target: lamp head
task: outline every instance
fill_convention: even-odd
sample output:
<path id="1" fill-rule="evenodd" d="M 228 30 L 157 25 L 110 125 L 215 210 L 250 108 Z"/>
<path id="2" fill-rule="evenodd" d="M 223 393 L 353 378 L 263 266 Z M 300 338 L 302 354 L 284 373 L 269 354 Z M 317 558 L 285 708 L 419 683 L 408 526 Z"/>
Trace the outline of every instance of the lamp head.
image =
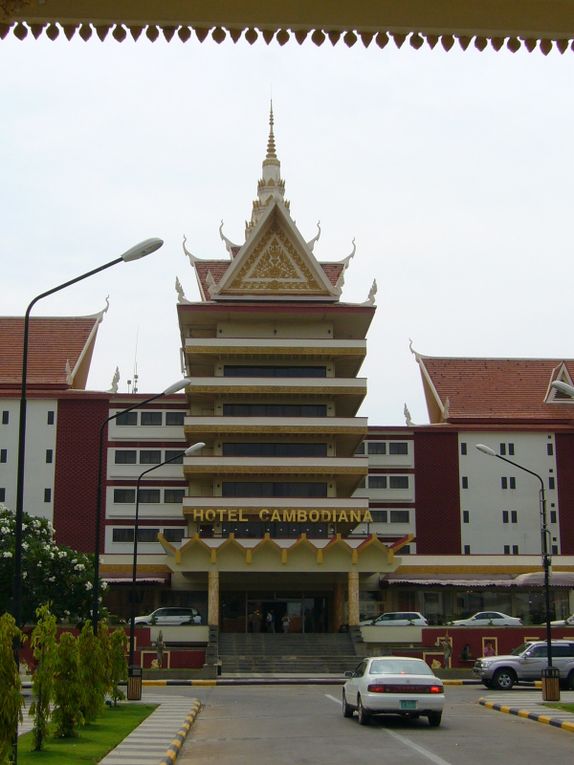
<path id="1" fill-rule="evenodd" d="M 481 452 L 489 456 L 494 456 L 494 457 L 498 456 L 494 450 L 490 447 L 487 446 L 483 444 L 476 444 L 475 447 Z"/>
<path id="2" fill-rule="evenodd" d="M 151 238 L 143 241 L 129 249 L 120 256 L 126 262 L 127 262 L 139 259 L 147 255 L 152 253 L 161 247 L 164 243 L 162 239 L 156 238 Z"/>
<path id="3" fill-rule="evenodd" d="M 570 397 L 574 398 L 574 386 L 568 384 L 562 381 L 558 381 L 551 382 L 551 387 L 557 391 Z"/>
<path id="4" fill-rule="evenodd" d="M 184 453 L 184 456 L 189 456 L 193 453 L 200 450 L 205 447 L 206 444 L 203 442 L 197 442 L 186 449 Z"/>
<path id="5" fill-rule="evenodd" d="M 183 378 L 178 381 L 174 383 L 167 388 L 163 391 L 162 395 L 169 395 L 178 391 L 190 384 L 191 380 L 188 378 Z"/>

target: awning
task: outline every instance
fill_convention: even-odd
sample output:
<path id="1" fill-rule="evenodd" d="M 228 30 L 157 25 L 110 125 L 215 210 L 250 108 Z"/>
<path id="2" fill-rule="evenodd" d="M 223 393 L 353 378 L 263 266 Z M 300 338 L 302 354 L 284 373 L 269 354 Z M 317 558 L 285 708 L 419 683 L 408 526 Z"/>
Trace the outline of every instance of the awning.
<path id="1" fill-rule="evenodd" d="M 159 576 L 151 576 L 141 575 L 136 577 L 136 584 L 169 584 L 170 580 L 170 574 L 167 574 Z M 107 576 L 102 576 L 102 580 L 111 585 L 131 584 L 133 580 L 132 577 L 120 576 Z"/>
<path id="2" fill-rule="evenodd" d="M 522 574 L 516 576 L 482 577 L 469 578 L 452 576 L 438 576 L 420 577 L 396 576 L 390 575 L 380 578 L 380 586 L 384 587 L 396 585 L 403 585 L 454 587 L 461 589 L 481 589 L 495 587 L 518 587 L 526 589 L 544 587 L 544 575 L 542 571 Z M 551 572 L 550 581 L 550 587 L 559 587 L 574 588 L 574 572 Z"/>

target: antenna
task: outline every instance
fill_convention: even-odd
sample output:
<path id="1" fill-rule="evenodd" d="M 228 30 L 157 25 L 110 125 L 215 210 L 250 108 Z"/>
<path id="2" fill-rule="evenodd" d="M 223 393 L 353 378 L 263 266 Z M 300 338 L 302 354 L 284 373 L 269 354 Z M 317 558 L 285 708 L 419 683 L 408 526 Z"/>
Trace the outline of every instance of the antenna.
<path id="1" fill-rule="evenodd" d="M 137 357 L 138 349 L 139 331 L 139 327 L 136 331 L 136 338 L 134 358 L 134 363 L 133 386 L 133 392 L 134 394 L 138 392 L 138 379 L 139 379 L 137 371 Z"/>

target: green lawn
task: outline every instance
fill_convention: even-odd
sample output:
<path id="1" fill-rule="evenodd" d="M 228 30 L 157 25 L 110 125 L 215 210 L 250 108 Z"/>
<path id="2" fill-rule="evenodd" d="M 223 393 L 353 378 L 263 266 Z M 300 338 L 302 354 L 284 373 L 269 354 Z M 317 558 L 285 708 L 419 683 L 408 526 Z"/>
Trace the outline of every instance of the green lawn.
<path id="1" fill-rule="evenodd" d="M 18 737 L 18 765 L 48 764 L 61 765 L 80 765 L 97 763 L 112 749 L 116 746 L 147 717 L 156 709 L 156 705 L 132 704 L 124 704 L 111 708 L 107 707 L 102 715 L 95 722 L 79 728 L 77 738 L 59 739 L 48 737 L 45 742 L 44 750 L 40 752 L 32 752 L 33 742 L 32 732 Z"/>
<path id="2" fill-rule="evenodd" d="M 545 702 L 544 705 L 549 707 L 558 709 L 569 712 L 574 713 L 574 703 L 557 703 L 559 702 L 551 703 Z"/>

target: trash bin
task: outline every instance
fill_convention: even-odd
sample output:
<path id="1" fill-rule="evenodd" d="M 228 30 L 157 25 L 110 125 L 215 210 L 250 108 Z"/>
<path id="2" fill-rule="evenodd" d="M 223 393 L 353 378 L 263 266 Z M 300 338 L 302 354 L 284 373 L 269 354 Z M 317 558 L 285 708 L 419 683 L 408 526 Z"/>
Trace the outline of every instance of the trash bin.
<path id="1" fill-rule="evenodd" d="M 131 666 L 128 671 L 127 700 L 141 700 L 142 694 L 142 671 L 141 667 Z"/>
<path id="2" fill-rule="evenodd" d="M 542 699 L 545 701 L 560 701 L 560 673 L 558 668 L 553 666 L 542 669 Z"/>

